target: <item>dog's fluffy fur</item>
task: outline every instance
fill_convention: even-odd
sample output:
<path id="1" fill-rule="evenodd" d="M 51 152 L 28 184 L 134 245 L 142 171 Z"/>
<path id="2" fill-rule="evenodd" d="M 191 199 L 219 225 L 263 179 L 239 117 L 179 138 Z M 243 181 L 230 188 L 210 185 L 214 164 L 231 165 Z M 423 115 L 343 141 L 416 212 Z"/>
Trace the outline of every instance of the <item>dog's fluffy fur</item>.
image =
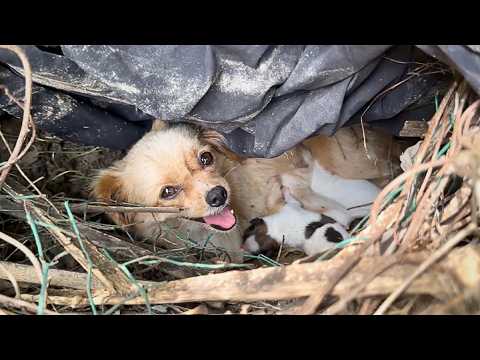
<path id="1" fill-rule="evenodd" d="M 185 124 L 166 124 L 158 121 L 152 130 L 133 146 L 124 159 L 117 162 L 111 167 L 101 171 L 92 183 L 92 192 L 95 199 L 111 203 L 122 203 L 139 204 L 145 206 L 161 206 L 176 207 L 184 210 L 176 214 L 124 213 L 111 213 L 110 216 L 115 223 L 123 225 L 134 224 L 134 231 L 141 236 L 149 236 L 159 223 L 173 217 L 180 217 L 195 219 L 217 214 L 223 209 L 210 207 L 205 199 L 207 192 L 216 186 L 223 186 L 228 194 L 227 205 L 234 209 L 239 230 L 243 232 L 249 225 L 251 219 L 272 214 L 280 210 L 284 204 L 281 188 L 281 175 L 299 169 L 308 167 L 304 154 L 305 149 L 300 146 L 274 159 L 246 159 L 240 160 L 222 145 L 222 137 L 216 132 Z M 313 161 L 319 161 L 315 155 L 320 153 L 322 158 L 337 158 L 340 150 L 337 143 L 320 139 L 318 144 L 312 138 L 309 142 L 309 151 L 313 149 Z M 167 185 L 178 186 L 182 189 L 174 199 L 166 200 L 161 198 L 162 189 Z M 199 163 L 199 154 L 204 151 L 210 151 L 214 157 L 214 164 L 203 168 Z M 357 168 L 363 162 L 370 162 L 360 150 L 348 155 Z M 330 162 L 328 170 L 341 177 L 343 171 L 351 172 L 348 163 L 344 161 L 339 167 L 332 169 Z M 377 163 L 382 164 L 381 157 L 386 154 L 383 149 L 375 154 Z M 385 170 L 375 168 L 375 178 Z M 370 133 L 370 139 L 376 137 Z"/>
<path id="2" fill-rule="evenodd" d="M 183 124 L 176 124 L 158 129 L 154 128 L 132 147 L 124 159 L 117 162 L 110 168 L 101 171 L 94 181 L 92 190 L 96 199 L 112 203 L 123 203 L 138 204 L 151 207 L 160 206 L 172 207 L 183 209 L 181 216 L 187 218 L 199 218 L 209 215 L 213 215 L 220 209 L 209 206 L 205 200 L 206 193 L 211 189 L 217 186 L 223 186 L 229 195 L 231 193 L 229 184 L 221 174 L 223 164 L 226 159 L 218 150 L 217 142 L 218 138 L 208 131 L 203 131 L 199 128 Z M 148 233 L 148 229 L 156 223 L 178 215 L 179 214 L 119 213 L 109 214 L 114 222 L 124 225 L 135 223 L 136 230 L 142 234 Z M 181 185 L 182 189 L 176 197 L 170 200 L 162 199 L 160 195 L 162 190 L 166 186 L 177 186 Z M 207 151 L 214 155 L 214 163 L 207 167 L 202 167 L 198 161 L 199 153 Z M 227 205 L 230 200 L 230 195 L 227 200 Z"/>

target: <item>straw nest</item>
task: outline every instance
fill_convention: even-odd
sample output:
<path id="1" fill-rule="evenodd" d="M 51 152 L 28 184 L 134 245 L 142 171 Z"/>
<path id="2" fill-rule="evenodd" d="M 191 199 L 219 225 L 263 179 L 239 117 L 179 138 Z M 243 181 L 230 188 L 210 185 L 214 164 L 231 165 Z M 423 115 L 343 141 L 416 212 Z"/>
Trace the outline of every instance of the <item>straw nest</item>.
<path id="1" fill-rule="evenodd" d="M 2 93 L 24 110 L 20 128 L 5 118 L 1 119 L 0 201 L 0 314 L 56 314 L 69 313 L 102 314 L 148 313 L 198 314 L 219 313 L 262 314 L 427 314 L 478 313 L 480 309 L 480 252 L 478 222 L 480 150 L 479 113 L 480 100 L 461 79 L 454 82 L 440 103 L 423 139 L 402 156 L 403 173 L 386 186 L 373 204 L 370 216 L 362 221 L 352 233 L 352 238 L 340 244 L 339 248 L 312 258 L 303 258 L 284 250 L 276 260 L 260 256 L 247 263 L 239 264 L 224 261 L 221 250 L 198 245 L 183 234 L 175 233 L 186 245 L 170 249 L 161 247 L 154 241 L 136 242 L 127 228 L 110 225 L 103 218 L 104 205 L 89 203 L 84 188 L 95 167 L 103 167 L 122 155 L 101 149 L 81 147 L 36 133 L 30 113 L 31 95 L 31 73 L 28 60 L 20 49 L 14 46 L 2 46 L 20 56 L 25 74 L 25 97 L 21 102 L 4 88 Z M 121 209 L 117 211 L 152 211 L 148 209 Z"/>

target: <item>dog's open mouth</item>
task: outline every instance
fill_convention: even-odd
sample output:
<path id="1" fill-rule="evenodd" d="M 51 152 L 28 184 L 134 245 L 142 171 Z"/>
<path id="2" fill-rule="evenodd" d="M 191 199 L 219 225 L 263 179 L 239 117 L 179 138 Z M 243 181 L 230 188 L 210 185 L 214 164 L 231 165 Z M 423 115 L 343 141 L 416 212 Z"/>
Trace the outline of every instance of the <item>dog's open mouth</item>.
<path id="1" fill-rule="evenodd" d="M 221 212 L 215 215 L 206 216 L 206 217 L 195 219 L 193 219 L 202 222 L 209 225 L 217 230 L 223 231 L 227 231 L 232 229 L 236 225 L 237 221 L 234 211 L 230 207 L 226 206 Z"/>

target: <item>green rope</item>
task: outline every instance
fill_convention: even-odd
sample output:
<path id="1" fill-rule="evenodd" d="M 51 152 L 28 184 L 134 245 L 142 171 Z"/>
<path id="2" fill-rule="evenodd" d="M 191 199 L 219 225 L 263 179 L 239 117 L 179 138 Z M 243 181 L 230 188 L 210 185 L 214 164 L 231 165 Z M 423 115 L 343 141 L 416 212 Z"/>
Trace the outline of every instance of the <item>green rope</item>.
<path id="1" fill-rule="evenodd" d="M 97 315 L 97 311 L 96 307 L 94 303 L 92 291 L 92 274 L 93 264 L 89 254 L 85 247 L 79 231 L 72 213 L 67 200 L 63 203 L 67 212 L 70 223 L 78 240 L 80 244 L 81 249 L 88 263 L 87 280 L 87 295 L 90 306 L 94 315 Z"/>

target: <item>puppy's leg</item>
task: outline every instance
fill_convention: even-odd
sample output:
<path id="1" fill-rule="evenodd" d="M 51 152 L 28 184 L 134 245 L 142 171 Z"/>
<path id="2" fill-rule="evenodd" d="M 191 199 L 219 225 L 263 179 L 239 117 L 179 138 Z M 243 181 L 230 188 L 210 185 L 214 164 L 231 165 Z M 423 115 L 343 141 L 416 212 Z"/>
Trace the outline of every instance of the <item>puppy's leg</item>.
<path id="1" fill-rule="evenodd" d="M 285 204 L 285 200 L 284 196 L 282 192 L 282 186 L 281 181 L 279 176 L 274 176 L 267 181 L 267 187 L 270 191 L 266 199 L 266 213 L 269 214 L 277 213 Z"/>

